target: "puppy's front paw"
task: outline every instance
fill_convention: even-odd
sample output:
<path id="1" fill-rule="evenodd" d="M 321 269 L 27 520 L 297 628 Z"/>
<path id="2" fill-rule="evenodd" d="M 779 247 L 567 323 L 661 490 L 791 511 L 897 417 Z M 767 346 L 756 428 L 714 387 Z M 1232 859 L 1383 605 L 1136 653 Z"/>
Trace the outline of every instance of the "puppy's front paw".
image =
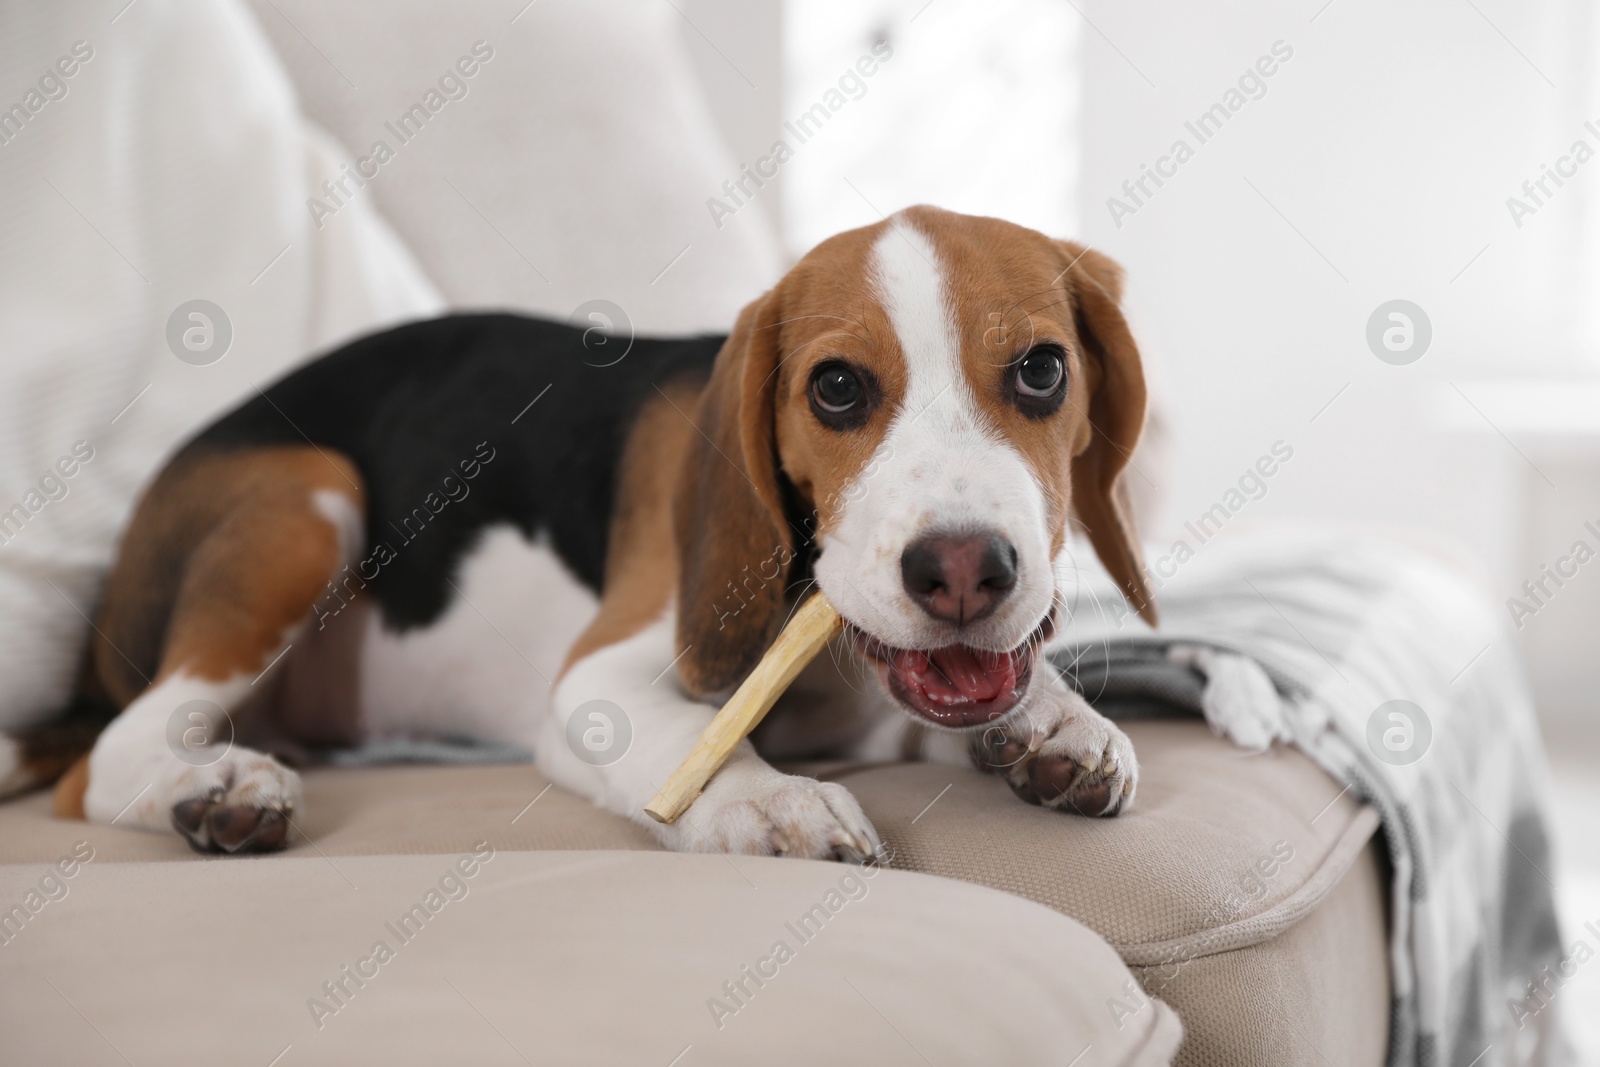
<path id="1" fill-rule="evenodd" d="M 1019 712 L 985 731 L 973 741 L 973 758 L 979 767 L 1001 774 L 1018 796 L 1030 803 L 1090 816 L 1117 815 L 1131 807 L 1139 773 L 1131 742 L 1121 730 L 1073 692 L 1052 688 L 1044 689 Z"/>
<path id="2" fill-rule="evenodd" d="M 234 854 L 277 851 L 287 846 L 288 819 L 300 802 L 301 789 L 298 776 L 266 755 L 236 746 L 211 765 L 183 767 L 167 784 L 172 824 L 196 851 Z"/>
<path id="3" fill-rule="evenodd" d="M 728 766 L 712 779 L 704 792 L 669 831 L 666 843 L 676 850 L 789 856 L 860 863 L 879 852 L 879 837 L 852 795 L 842 786 L 762 768 Z"/>

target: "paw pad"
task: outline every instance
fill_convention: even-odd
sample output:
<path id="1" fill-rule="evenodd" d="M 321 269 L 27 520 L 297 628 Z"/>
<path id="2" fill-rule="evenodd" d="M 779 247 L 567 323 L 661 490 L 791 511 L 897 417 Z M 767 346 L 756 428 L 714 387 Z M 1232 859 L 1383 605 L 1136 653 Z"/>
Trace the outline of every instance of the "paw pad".
<path id="1" fill-rule="evenodd" d="M 285 812 L 270 808 L 222 803 L 223 794 L 219 791 L 201 797 L 179 802 L 172 807 L 172 824 L 197 852 L 239 854 L 279 851 L 286 847 L 289 827 Z"/>

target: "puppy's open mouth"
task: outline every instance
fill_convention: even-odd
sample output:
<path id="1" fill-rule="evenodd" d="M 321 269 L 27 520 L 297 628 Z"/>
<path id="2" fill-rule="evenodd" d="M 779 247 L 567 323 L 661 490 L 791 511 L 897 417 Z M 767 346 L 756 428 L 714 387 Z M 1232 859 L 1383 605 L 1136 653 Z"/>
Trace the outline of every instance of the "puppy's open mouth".
<path id="1" fill-rule="evenodd" d="M 941 726 L 960 728 L 984 724 L 1002 716 L 1015 707 L 1027 689 L 1038 651 L 1054 632 L 1053 611 L 1019 647 L 1003 653 L 957 644 L 926 650 L 896 648 L 857 631 L 857 648 L 877 664 L 891 694 L 910 711 Z"/>

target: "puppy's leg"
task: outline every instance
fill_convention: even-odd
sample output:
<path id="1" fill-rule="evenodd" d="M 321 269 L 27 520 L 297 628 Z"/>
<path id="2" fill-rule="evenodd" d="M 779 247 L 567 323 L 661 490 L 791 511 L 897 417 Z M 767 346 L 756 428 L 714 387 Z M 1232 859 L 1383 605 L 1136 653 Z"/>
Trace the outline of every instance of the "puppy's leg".
<path id="1" fill-rule="evenodd" d="M 1057 676 L 1047 661 L 1039 663 L 1026 698 L 1017 710 L 971 737 L 971 758 L 981 768 L 1001 774 L 1018 796 L 1030 803 L 1090 816 L 1117 815 L 1132 806 L 1139 771 L 1131 742 L 1115 724 L 1099 713 Z"/>
<path id="2" fill-rule="evenodd" d="M 670 826 L 653 822 L 642 809 L 692 749 L 718 708 L 690 698 L 679 685 L 676 608 L 680 562 L 674 532 L 673 494 L 686 464 L 705 461 L 694 452 L 703 435 L 682 413 L 696 405 L 693 387 L 673 385 L 644 407 L 627 444 L 621 466 L 599 612 L 571 650 L 554 690 L 553 711 L 537 726 L 536 756 L 540 769 L 552 779 L 649 829 L 666 847 L 679 851 L 716 851 L 849 859 L 876 852 L 879 839 L 855 800 L 843 787 L 778 772 L 762 760 L 748 740 L 740 745 L 685 814 Z M 624 750 L 619 742 L 624 727 L 631 737 Z M 720 504 L 736 513 L 739 503 Z M 730 462 L 714 453 L 713 463 Z"/>
<path id="3" fill-rule="evenodd" d="M 146 624 L 155 625 L 166 607 L 165 635 L 154 677 L 99 737 L 89 757 L 82 812 L 89 821 L 159 830 L 176 829 L 200 851 L 249 852 L 281 849 L 287 841 L 288 818 L 301 801 L 299 777 L 265 754 L 231 743 L 232 714 L 250 697 L 309 620 L 314 602 L 341 561 L 362 510 L 353 466 L 308 448 L 248 451 L 197 463 L 154 488 L 130 530 L 129 539 L 160 538 L 182 547 L 171 562 L 177 575 L 123 572 L 113 577 L 119 595 L 109 594 L 103 632 L 128 633 L 130 605 L 158 606 Z M 105 657 L 121 655 L 113 645 Z"/>
<path id="4" fill-rule="evenodd" d="M 563 785 L 650 829 L 665 846 L 676 851 L 714 851 L 860 861 L 880 849 L 877 834 L 852 796 L 842 786 L 778 772 L 760 758 L 748 740 L 742 743 L 686 813 L 673 825 L 658 824 L 643 813 L 644 806 L 687 755 L 716 712 L 716 707 L 689 699 L 680 690 L 672 667 L 675 656 L 672 612 L 623 639 L 589 652 L 573 662 L 555 688 L 554 714 L 547 719 L 536 747 L 539 770 Z M 632 737 L 621 750 L 624 731 Z"/>

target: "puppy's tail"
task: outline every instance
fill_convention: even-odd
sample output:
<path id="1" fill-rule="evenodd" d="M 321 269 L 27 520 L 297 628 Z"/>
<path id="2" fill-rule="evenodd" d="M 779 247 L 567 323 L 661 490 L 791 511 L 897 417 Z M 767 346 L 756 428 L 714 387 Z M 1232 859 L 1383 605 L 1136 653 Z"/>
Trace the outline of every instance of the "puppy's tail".
<path id="1" fill-rule="evenodd" d="M 118 712 L 110 702 L 95 696 L 79 695 L 59 714 L 41 724 L 8 733 L 0 733 L 0 800 L 60 781 L 55 802 L 57 816 L 80 817 L 82 788 L 70 788 L 72 777 L 86 777 L 87 756 L 101 732 Z"/>

